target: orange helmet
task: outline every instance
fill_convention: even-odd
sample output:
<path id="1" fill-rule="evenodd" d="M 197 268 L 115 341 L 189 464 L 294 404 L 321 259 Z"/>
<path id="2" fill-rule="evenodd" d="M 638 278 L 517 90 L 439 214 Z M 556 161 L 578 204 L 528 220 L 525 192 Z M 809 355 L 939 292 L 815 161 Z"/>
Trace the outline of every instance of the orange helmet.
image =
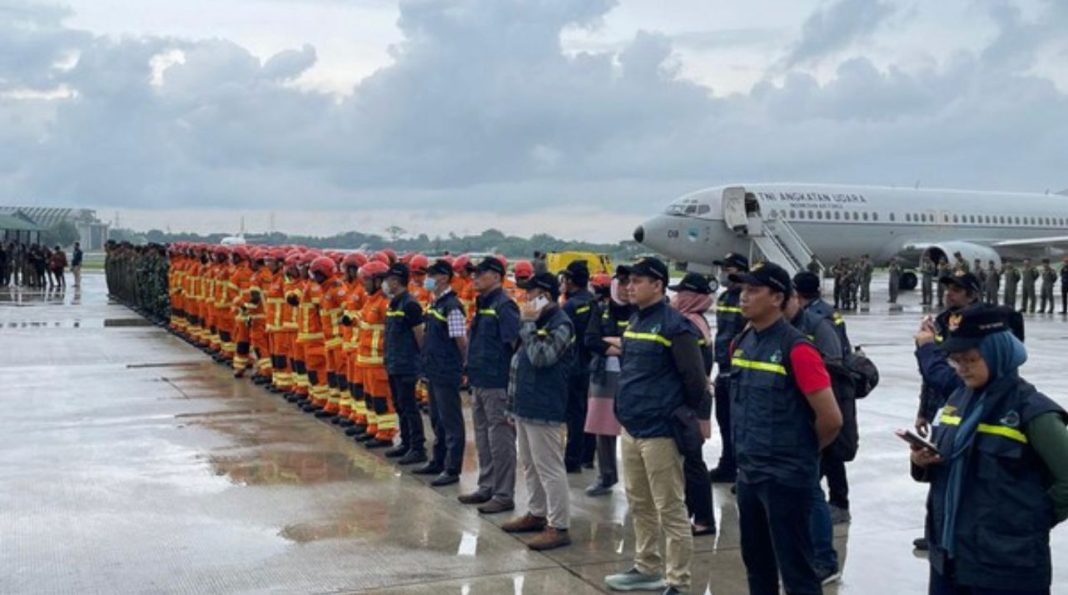
<path id="1" fill-rule="evenodd" d="M 530 279 L 534 274 L 534 269 L 532 263 L 526 260 L 520 260 L 515 263 L 514 274 L 517 279 Z"/>
<path id="2" fill-rule="evenodd" d="M 310 273 L 318 273 L 328 278 L 334 275 L 337 270 L 334 260 L 326 256 L 321 256 L 314 259 L 309 268 Z"/>
<path id="3" fill-rule="evenodd" d="M 591 281 L 592 285 L 595 287 L 607 288 L 611 286 L 612 277 L 609 274 L 601 272 L 603 273 L 598 273 L 592 276 Z"/>
<path id="4" fill-rule="evenodd" d="M 342 267 L 348 267 L 352 266 L 357 268 L 361 267 L 367 263 L 367 259 L 365 255 L 358 253 L 351 253 L 346 255 L 342 261 Z"/>
<path id="5" fill-rule="evenodd" d="M 384 278 L 388 272 L 389 266 L 385 263 L 376 260 L 372 260 L 360 268 L 359 273 L 360 279 L 379 278 Z"/>
<path id="6" fill-rule="evenodd" d="M 384 251 L 380 251 L 374 253 L 369 260 L 372 261 L 380 262 L 388 266 L 392 264 L 389 256 Z"/>
<path id="7" fill-rule="evenodd" d="M 411 272 L 415 274 L 425 274 L 429 266 L 429 258 L 422 254 L 415 254 L 410 257 L 409 265 Z"/>
<path id="8" fill-rule="evenodd" d="M 454 272 L 458 273 L 462 272 L 470 266 L 470 257 L 465 254 L 456 258 L 452 263 L 453 268 Z"/>

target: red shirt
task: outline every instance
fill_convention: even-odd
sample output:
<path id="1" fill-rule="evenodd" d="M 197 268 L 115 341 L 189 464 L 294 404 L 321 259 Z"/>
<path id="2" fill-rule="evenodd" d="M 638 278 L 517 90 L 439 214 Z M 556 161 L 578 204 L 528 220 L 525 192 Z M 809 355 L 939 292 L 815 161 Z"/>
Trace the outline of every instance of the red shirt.
<path id="1" fill-rule="evenodd" d="M 831 386 L 830 376 L 818 351 L 813 345 L 806 343 L 799 343 L 793 347 L 790 353 L 790 364 L 797 388 L 805 395 L 809 395 Z"/>

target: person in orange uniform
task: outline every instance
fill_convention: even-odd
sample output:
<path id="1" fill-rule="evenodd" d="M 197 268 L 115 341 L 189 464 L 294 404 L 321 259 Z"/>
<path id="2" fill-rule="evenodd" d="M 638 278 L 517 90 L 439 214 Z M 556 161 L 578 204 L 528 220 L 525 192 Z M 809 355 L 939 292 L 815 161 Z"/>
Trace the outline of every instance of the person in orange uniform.
<path id="1" fill-rule="evenodd" d="M 452 282 L 452 289 L 460 300 L 465 312 L 467 322 L 469 326 L 474 315 L 474 305 L 477 297 L 477 293 L 474 288 L 472 277 L 474 271 L 474 267 L 471 263 L 469 256 L 465 254 L 458 257 L 452 262 L 454 272 L 454 276 Z"/>
<path id="2" fill-rule="evenodd" d="M 288 400 L 295 400 L 295 370 L 293 366 L 293 347 L 298 329 L 295 309 L 286 300 L 286 292 L 298 275 L 299 254 L 275 250 L 268 262 L 269 266 L 277 272 L 268 290 L 267 298 L 269 323 L 268 328 L 273 370 L 272 384 L 276 392 L 285 393 Z"/>
<path id="3" fill-rule="evenodd" d="M 362 392 L 362 379 L 356 366 L 357 348 L 357 330 L 353 323 L 362 307 L 364 292 L 362 282 L 358 279 L 359 268 L 367 262 L 366 256 L 360 253 L 350 253 L 343 258 L 342 265 L 345 288 L 340 327 L 344 360 L 343 375 L 339 380 L 339 387 L 342 391 L 339 415 L 339 424 L 346 428 L 346 435 L 353 436 L 362 432 L 366 425 L 366 409 Z"/>
<path id="4" fill-rule="evenodd" d="M 215 250 L 217 264 L 214 277 L 215 285 L 213 293 L 214 299 L 213 303 L 216 329 L 216 334 L 213 338 L 213 348 L 217 348 L 219 352 L 215 359 L 221 363 L 231 361 L 236 351 L 236 345 L 233 341 L 234 316 L 232 310 L 233 296 L 236 292 L 229 282 L 233 269 L 231 262 L 231 250 L 224 246 L 218 246 Z"/>
<path id="5" fill-rule="evenodd" d="M 320 284 L 323 292 L 322 300 L 319 308 L 324 336 L 324 345 L 327 363 L 327 378 L 328 396 L 325 411 L 330 414 L 332 423 L 339 423 L 342 397 L 340 379 L 345 376 L 343 367 L 345 363 L 341 322 L 347 289 L 338 272 L 337 265 L 340 255 L 331 254 L 329 258 L 335 264 L 329 276 Z"/>
<path id="6" fill-rule="evenodd" d="M 186 328 L 186 335 L 188 340 L 195 345 L 200 346 L 204 329 L 204 323 L 202 317 L 200 292 L 202 281 L 202 255 L 197 245 L 188 247 L 189 259 L 189 265 L 184 281 L 184 293 L 186 297 L 187 315 L 189 319 L 189 323 Z"/>
<path id="7" fill-rule="evenodd" d="M 185 262 L 181 243 L 175 243 L 168 247 L 169 264 L 168 271 L 168 294 L 170 306 L 170 316 L 168 328 L 176 334 L 182 333 L 182 326 L 184 305 L 182 300 L 181 289 L 182 285 L 181 280 L 184 273 Z"/>
<path id="8" fill-rule="evenodd" d="M 399 428 L 399 420 L 394 407 L 384 362 L 385 344 L 385 324 L 389 300 L 381 292 L 382 285 L 388 271 L 389 266 L 376 259 L 362 267 L 358 273 L 363 282 L 366 295 L 357 319 L 358 343 L 357 365 L 361 370 L 367 415 L 366 433 L 356 435 L 355 440 L 365 443 L 368 448 L 391 447 Z"/>
<path id="9" fill-rule="evenodd" d="M 234 349 L 233 360 L 234 377 L 239 378 L 243 377 L 245 372 L 250 365 L 249 357 L 251 350 L 251 317 L 254 313 L 255 305 L 251 301 L 249 289 L 253 275 L 250 251 L 244 246 L 237 246 L 231 251 L 232 271 L 228 281 L 228 295 L 232 295 L 230 305 Z"/>
<path id="10" fill-rule="evenodd" d="M 267 321 L 266 300 L 267 289 L 273 280 L 273 273 L 265 262 L 270 251 L 266 248 L 260 248 L 253 251 L 252 255 L 253 275 L 249 285 L 248 293 L 249 303 L 253 305 L 250 309 L 250 344 L 256 355 L 255 366 L 255 372 L 252 379 L 257 385 L 265 385 L 269 383 L 272 376 L 272 362 L 268 336 L 266 328 Z"/>
<path id="11" fill-rule="evenodd" d="M 323 292 L 322 283 L 333 274 L 334 265 L 331 259 L 309 252 L 302 258 L 303 288 L 298 300 L 298 329 L 297 344 L 301 346 L 307 384 L 308 402 L 302 404 L 302 411 L 315 414 L 317 418 L 329 415 L 324 411 L 328 402 L 329 389 L 326 382 L 326 374 L 327 366 L 320 308 Z"/>
<path id="12" fill-rule="evenodd" d="M 214 250 L 205 246 L 203 250 L 205 257 L 201 271 L 201 309 L 204 327 L 202 335 L 202 345 L 206 352 L 214 356 L 218 352 L 217 345 L 217 339 L 218 329 L 216 325 L 214 303 L 216 287 L 216 276 L 218 266 L 216 262 L 217 257 Z"/>
<path id="13" fill-rule="evenodd" d="M 292 307 L 296 326 L 296 332 L 291 346 L 290 355 L 291 367 L 293 371 L 293 394 L 290 400 L 302 408 L 310 403 L 309 382 L 305 358 L 305 343 L 299 340 L 303 325 L 303 313 L 300 308 L 302 298 L 305 292 L 307 267 L 311 262 L 305 263 L 306 259 L 310 256 L 314 259 L 314 255 L 302 252 L 297 253 L 295 275 L 288 278 L 285 287 L 285 296 L 286 304 Z"/>
<path id="14" fill-rule="evenodd" d="M 514 300 L 515 300 L 515 294 L 518 289 L 516 280 L 508 275 L 505 275 L 502 280 L 502 288 L 507 296 Z M 503 266 L 506 272 L 508 269 L 508 263 L 507 258 L 499 254 L 494 256 Z"/>
<path id="15" fill-rule="evenodd" d="M 516 287 L 513 299 L 519 304 L 526 303 L 527 291 L 522 287 L 534 276 L 534 269 L 532 263 L 527 260 L 519 260 L 515 263 L 514 270 L 514 274 Z"/>

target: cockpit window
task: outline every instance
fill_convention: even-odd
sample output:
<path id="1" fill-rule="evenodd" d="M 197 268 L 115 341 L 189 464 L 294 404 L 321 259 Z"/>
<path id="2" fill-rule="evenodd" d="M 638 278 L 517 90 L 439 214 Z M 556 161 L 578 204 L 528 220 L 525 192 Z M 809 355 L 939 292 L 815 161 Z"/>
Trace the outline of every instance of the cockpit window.
<path id="1" fill-rule="evenodd" d="M 665 210 L 665 214 L 674 215 L 690 215 L 702 212 L 706 212 L 709 210 L 707 205 L 699 205 L 697 198 L 687 198 L 685 199 L 680 199 L 670 204 Z M 705 210 L 699 212 L 699 207 L 703 207 Z"/>

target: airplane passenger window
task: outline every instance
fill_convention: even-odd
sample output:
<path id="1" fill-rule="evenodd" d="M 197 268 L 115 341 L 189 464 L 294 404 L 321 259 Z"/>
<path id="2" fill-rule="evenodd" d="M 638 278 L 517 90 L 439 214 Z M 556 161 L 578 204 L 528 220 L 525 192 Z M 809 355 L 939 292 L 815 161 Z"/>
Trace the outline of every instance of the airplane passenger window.
<path id="1" fill-rule="evenodd" d="M 890 213 L 889 216 L 889 220 L 891 221 L 895 221 L 895 217 L 894 213 Z"/>
<path id="2" fill-rule="evenodd" d="M 790 212 L 790 218 L 792 219 L 796 219 L 796 211 L 792 210 Z"/>
<path id="3" fill-rule="evenodd" d="M 868 221 L 869 220 L 869 216 L 868 212 L 864 212 L 862 216 L 864 221 Z"/>
<path id="4" fill-rule="evenodd" d="M 822 214 L 823 215 L 821 211 L 816 211 L 816 218 L 822 220 L 823 218 Z"/>
<path id="5" fill-rule="evenodd" d="M 958 217 L 955 213 L 952 217 L 953 223 L 958 223 Z"/>
<path id="6" fill-rule="evenodd" d="M 911 214 L 907 213 L 905 215 L 905 220 L 906 222 L 910 222 L 912 221 Z"/>
<path id="7" fill-rule="evenodd" d="M 873 213 L 872 212 L 872 217 L 873 221 L 878 221 L 878 219 L 879 217 L 877 212 Z"/>
<path id="8" fill-rule="evenodd" d="M 840 220 L 840 212 L 836 211 L 835 210 L 834 215 L 835 220 Z"/>
<path id="9" fill-rule="evenodd" d="M 859 221 L 860 219 L 860 213 L 855 211 L 853 213 L 853 220 L 855 221 Z"/>
<path id="10" fill-rule="evenodd" d="M 702 204 L 704 205 L 700 205 L 698 210 L 698 214 L 704 214 L 709 213 L 711 209 L 709 205 Z"/>

